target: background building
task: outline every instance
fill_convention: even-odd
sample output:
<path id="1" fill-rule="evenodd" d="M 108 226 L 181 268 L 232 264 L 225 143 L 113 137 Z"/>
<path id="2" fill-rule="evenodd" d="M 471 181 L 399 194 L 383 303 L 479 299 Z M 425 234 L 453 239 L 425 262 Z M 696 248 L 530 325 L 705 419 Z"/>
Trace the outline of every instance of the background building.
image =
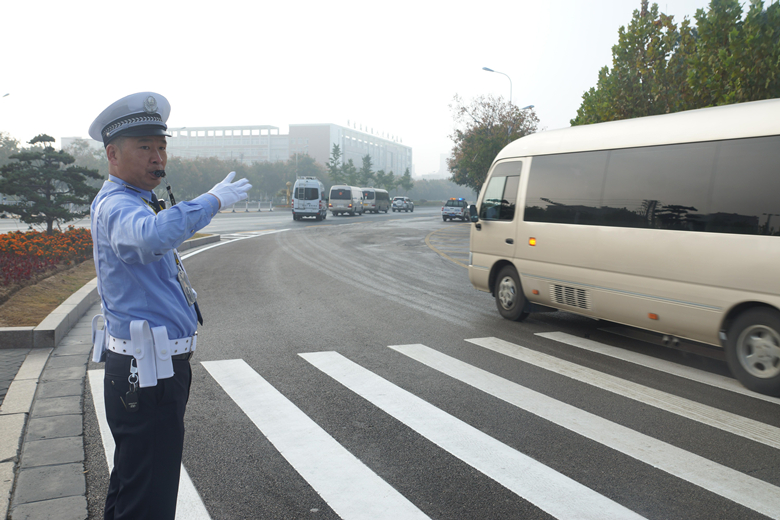
<path id="1" fill-rule="evenodd" d="M 183 127 L 167 129 L 171 135 L 168 139 L 168 155 L 185 158 L 208 157 L 214 157 L 223 160 L 235 160 L 249 164 L 256 162 L 267 162 L 286 161 L 289 156 L 287 135 L 279 135 L 279 127 L 265 125 L 246 126 Z"/>
<path id="2" fill-rule="evenodd" d="M 351 158 L 358 169 L 362 166 L 362 158 L 368 153 L 371 157 L 374 171 L 382 170 L 387 173 L 391 171 L 396 175 L 403 175 L 407 167 L 413 174 L 412 163 L 412 148 L 394 140 L 384 138 L 374 134 L 347 127 L 331 124 L 291 124 L 289 128 L 290 155 L 297 153 L 307 153 L 318 162 L 324 165 L 329 161 L 333 145 L 337 145 L 341 148 L 343 164 Z"/>

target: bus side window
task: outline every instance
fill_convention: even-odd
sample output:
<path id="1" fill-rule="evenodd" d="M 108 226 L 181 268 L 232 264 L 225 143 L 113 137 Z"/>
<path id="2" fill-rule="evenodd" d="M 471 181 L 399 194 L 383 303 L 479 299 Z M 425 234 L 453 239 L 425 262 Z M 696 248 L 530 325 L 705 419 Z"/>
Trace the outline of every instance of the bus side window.
<path id="1" fill-rule="evenodd" d="M 503 220 L 510 221 L 514 219 L 519 183 L 519 175 L 503 176 L 492 177 L 485 192 L 479 215 L 480 219 L 485 220 Z"/>

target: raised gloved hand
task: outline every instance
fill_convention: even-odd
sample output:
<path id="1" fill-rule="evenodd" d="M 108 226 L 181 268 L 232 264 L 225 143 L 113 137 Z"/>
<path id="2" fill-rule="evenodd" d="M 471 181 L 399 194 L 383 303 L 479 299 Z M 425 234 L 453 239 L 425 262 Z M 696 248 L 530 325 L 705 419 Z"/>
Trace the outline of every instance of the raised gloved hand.
<path id="1" fill-rule="evenodd" d="M 248 191 L 253 187 L 245 177 L 233 183 L 232 180 L 237 173 L 233 171 L 228 174 L 225 179 L 216 185 L 208 192 L 216 197 L 220 203 L 220 208 L 224 208 L 229 206 L 248 197 Z"/>

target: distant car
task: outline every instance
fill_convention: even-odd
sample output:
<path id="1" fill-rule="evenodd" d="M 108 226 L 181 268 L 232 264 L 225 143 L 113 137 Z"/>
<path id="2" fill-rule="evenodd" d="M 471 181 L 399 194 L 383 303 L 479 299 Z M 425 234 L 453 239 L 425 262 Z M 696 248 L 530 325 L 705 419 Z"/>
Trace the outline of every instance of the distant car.
<path id="1" fill-rule="evenodd" d="M 450 198 L 441 209 L 442 220 L 446 221 L 451 220 L 456 218 L 462 221 L 466 221 L 470 219 L 469 204 L 464 198 Z"/>
<path id="2" fill-rule="evenodd" d="M 398 196 L 393 198 L 392 207 L 393 212 L 400 211 L 414 212 L 414 203 L 410 198 Z"/>

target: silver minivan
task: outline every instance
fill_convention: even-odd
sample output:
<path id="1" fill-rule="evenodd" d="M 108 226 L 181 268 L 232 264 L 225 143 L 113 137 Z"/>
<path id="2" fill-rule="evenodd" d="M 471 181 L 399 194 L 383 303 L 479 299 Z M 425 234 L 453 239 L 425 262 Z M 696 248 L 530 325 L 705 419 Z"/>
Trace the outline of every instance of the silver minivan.
<path id="1" fill-rule="evenodd" d="M 364 210 L 363 205 L 363 194 L 361 188 L 353 186 L 341 185 L 336 185 L 331 187 L 328 206 L 334 216 L 337 216 L 345 213 L 353 216 L 357 214 L 362 215 Z"/>
<path id="2" fill-rule="evenodd" d="M 326 194 L 323 183 L 316 178 L 317 177 L 297 177 L 292 194 L 292 211 L 294 220 L 299 220 L 304 217 L 313 217 L 318 221 L 324 220 L 327 215 L 327 202 L 325 198 Z"/>

